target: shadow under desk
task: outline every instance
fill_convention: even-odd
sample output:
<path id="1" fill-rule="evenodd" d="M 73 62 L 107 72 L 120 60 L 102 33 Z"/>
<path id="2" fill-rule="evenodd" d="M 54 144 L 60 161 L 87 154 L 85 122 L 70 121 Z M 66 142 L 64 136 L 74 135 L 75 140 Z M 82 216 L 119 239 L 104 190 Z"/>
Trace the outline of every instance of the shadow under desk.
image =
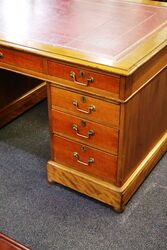
<path id="1" fill-rule="evenodd" d="M 46 88 L 46 83 L 41 80 L 31 77 L 23 75 L 17 73 L 2 69 L 0 69 L 0 127 L 4 126 L 15 118 L 20 115 L 27 110 L 32 107 L 39 102 L 46 98 L 47 93 Z"/>

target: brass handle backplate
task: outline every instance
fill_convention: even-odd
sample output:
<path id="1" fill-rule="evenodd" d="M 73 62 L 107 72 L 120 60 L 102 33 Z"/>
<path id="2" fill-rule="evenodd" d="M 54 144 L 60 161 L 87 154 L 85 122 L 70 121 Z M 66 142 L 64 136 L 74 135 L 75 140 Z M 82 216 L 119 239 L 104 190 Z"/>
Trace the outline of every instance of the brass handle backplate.
<path id="1" fill-rule="evenodd" d="M 88 110 L 84 110 L 79 108 L 78 101 L 77 100 L 73 100 L 73 102 L 72 102 L 74 106 L 75 106 L 78 111 L 86 114 L 89 114 L 93 111 L 95 111 L 95 105 L 93 105 L 93 104 L 88 107 Z"/>
<path id="2" fill-rule="evenodd" d="M 87 78 L 86 82 L 87 81 L 86 83 L 82 83 L 78 81 L 77 80 L 76 73 L 73 71 L 71 71 L 70 74 L 70 76 L 73 80 L 73 82 L 79 85 L 83 86 L 87 86 L 94 81 L 93 77 L 91 77 Z"/>
<path id="3" fill-rule="evenodd" d="M 83 135 L 79 133 L 79 130 L 77 125 L 75 124 L 73 124 L 72 128 L 75 132 L 76 130 L 76 135 L 83 138 L 87 139 L 91 138 L 89 137 L 95 134 L 96 133 L 92 130 L 89 130 L 87 134 L 88 135 Z"/>
<path id="4" fill-rule="evenodd" d="M 79 154 L 77 152 L 73 152 L 73 155 L 76 159 L 77 157 L 77 162 L 85 166 L 89 166 L 90 164 L 94 163 L 94 158 L 90 157 L 88 161 L 89 162 L 84 162 L 79 159 Z"/>

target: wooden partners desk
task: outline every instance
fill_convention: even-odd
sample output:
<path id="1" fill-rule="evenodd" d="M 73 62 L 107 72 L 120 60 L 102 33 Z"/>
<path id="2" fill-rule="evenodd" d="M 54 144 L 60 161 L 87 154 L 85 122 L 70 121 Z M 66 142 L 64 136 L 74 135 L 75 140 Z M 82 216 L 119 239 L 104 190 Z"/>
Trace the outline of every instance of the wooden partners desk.
<path id="1" fill-rule="evenodd" d="M 48 181 L 57 182 L 110 205 L 117 211 L 122 211 L 125 205 L 158 161 L 167 150 L 167 24 L 167 5 L 154 1 L 107 1 L 101 0 L 87 1 L 79 0 L 65 1 L 53 0 L 34 2 L 16 0 L 12 2 L 8 0 L 1 0 L 0 5 L 0 67 L 6 69 L 47 81 L 48 91 L 48 102 L 51 142 L 51 158 L 48 162 L 47 167 Z"/>

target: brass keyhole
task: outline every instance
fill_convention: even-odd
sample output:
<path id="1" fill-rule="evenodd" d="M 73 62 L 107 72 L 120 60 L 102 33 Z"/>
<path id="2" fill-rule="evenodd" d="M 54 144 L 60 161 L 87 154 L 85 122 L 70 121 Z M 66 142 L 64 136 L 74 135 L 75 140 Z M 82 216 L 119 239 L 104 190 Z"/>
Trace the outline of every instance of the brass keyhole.
<path id="1" fill-rule="evenodd" d="M 86 103 L 86 98 L 87 97 L 83 96 L 81 98 L 82 103 Z"/>
<path id="2" fill-rule="evenodd" d="M 84 75 L 85 75 L 83 71 L 80 71 L 79 75 L 81 76 L 79 77 L 84 77 Z"/>
<path id="3" fill-rule="evenodd" d="M 86 150 L 86 146 L 82 145 L 81 148 L 81 149 L 84 153 Z"/>
<path id="4" fill-rule="evenodd" d="M 86 121 L 82 120 L 81 121 L 81 125 L 84 127 L 86 127 Z"/>

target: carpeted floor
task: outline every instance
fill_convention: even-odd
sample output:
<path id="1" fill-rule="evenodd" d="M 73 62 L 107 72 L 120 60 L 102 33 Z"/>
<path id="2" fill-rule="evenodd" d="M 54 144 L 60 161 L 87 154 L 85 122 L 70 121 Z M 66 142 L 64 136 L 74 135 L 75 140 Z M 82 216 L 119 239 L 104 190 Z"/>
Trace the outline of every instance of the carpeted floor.
<path id="1" fill-rule="evenodd" d="M 124 213 L 120 214 L 114 213 L 110 207 L 57 184 L 49 185 L 46 178 L 46 163 L 50 156 L 49 139 L 46 101 L 44 101 L 0 130 L 0 231 L 11 237 L 34 250 L 107 250 L 111 249 L 116 250 L 131 250 L 135 249 L 142 250 L 165 250 L 167 241 L 167 153 L 161 160 L 153 171 L 127 205 Z"/>

